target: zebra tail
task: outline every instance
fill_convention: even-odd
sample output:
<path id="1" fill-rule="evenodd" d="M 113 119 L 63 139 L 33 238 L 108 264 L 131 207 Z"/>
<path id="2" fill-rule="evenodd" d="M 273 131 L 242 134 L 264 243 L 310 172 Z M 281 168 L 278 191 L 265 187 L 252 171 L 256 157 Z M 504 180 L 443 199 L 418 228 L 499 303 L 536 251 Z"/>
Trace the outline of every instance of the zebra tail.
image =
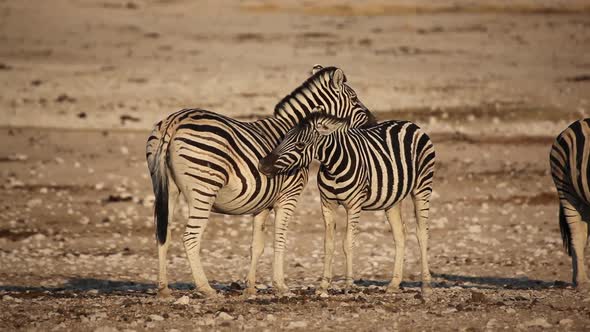
<path id="1" fill-rule="evenodd" d="M 559 222 L 561 235 L 563 242 L 563 246 L 566 251 L 566 253 L 570 256 L 572 255 L 571 250 L 571 231 L 568 224 L 565 216 L 565 212 L 562 204 L 560 202 L 559 209 Z"/>
<path id="2" fill-rule="evenodd" d="M 169 216 L 168 206 L 169 194 L 168 189 L 169 183 L 167 166 L 168 154 L 168 148 L 169 142 L 166 138 L 166 132 L 163 132 L 150 142 L 148 142 L 148 149 L 151 145 L 153 151 L 151 157 L 148 157 L 148 166 L 150 170 L 154 194 L 155 197 L 154 220 L 156 228 L 156 238 L 159 243 L 163 245 L 166 241 L 168 224 L 168 214 Z M 155 145 L 157 141 L 157 148 Z"/>

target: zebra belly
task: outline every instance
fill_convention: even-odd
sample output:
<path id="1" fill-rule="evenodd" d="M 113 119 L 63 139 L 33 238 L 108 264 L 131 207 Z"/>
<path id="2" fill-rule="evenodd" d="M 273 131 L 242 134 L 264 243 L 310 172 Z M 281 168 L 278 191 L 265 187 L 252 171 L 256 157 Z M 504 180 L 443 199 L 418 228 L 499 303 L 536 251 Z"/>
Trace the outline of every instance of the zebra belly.
<path id="1" fill-rule="evenodd" d="M 229 181 L 229 183 L 218 191 L 216 200 L 213 206 L 213 211 L 220 213 L 234 215 L 255 214 L 272 206 L 279 192 L 263 197 L 259 194 L 265 191 L 264 185 L 257 193 L 251 190 L 240 196 L 243 187 L 233 181 Z"/>
<path id="2" fill-rule="evenodd" d="M 323 195 L 330 201 L 334 201 L 343 206 L 348 207 L 353 202 L 357 201 L 358 195 L 364 195 L 361 206 L 362 210 L 386 210 L 405 199 L 411 190 L 411 186 L 405 189 L 403 193 L 398 193 L 399 189 L 394 188 L 388 193 L 385 187 L 386 185 L 391 186 L 391 184 L 381 183 L 369 183 L 362 191 L 358 186 L 347 190 L 340 182 L 333 180 L 319 179 L 318 184 Z"/>

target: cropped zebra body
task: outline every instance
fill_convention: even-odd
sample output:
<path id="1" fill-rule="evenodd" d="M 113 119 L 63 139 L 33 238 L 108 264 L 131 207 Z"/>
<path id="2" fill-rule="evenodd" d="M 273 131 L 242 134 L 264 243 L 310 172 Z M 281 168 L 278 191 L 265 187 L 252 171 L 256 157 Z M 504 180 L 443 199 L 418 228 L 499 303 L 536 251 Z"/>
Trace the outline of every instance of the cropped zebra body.
<path id="1" fill-rule="evenodd" d="M 321 195 L 323 217 L 326 225 L 324 275 L 321 288 L 325 289 L 330 286 L 332 275 L 332 261 L 334 246 L 334 214 L 338 205 L 343 205 L 347 212 L 347 229 L 344 250 L 347 261 L 346 281 L 349 286 L 353 284 L 352 263 L 353 250 L 361 210 L 385 210 L 393 232 L 396 247 L 393 277 L 388 290 L 393 291 L 398 289 L 402 278 L 405 237 L 405 226 L 401 219 L 401 201 L 409 195 L 413 197 L 417 221 L 417 235 L 421 251 L 422 273 L 423 280 L 422 289 L 425 293 L 430 291 L 430 276 L 427 253 L 429 200 L 432 192 L 435 152 L 430 138 L 413 123 L 406 121 L 389 121 L 366 128 L 351 128 L 343 121 L 322 113 L 313 113 L 303 123 L 292 129 L 278 147 L 269 155 L 260 161 L 266 175 L 273 176 L 307 167 L 313 158 L 320 160 L 321 166 L 318 176 L 318 184 Z"/>
<path id="2" fill-rule="evenodd" d="M 583 119 L 573 123 L 558 136 L 551 149 L 550 158 L 551 172 L 560 200 L 559 215 L 561 232 L 564 246 L 568 254 L 572 256 L 573 274 L 573 282 L 580 289 L 590 290 L 590 282 L 587 275 L 584 259 L 584 253 L 588 237 L 588 225 L 590 218 L 590 119 Z"/>
<path id="3" fill-rule="evenodd" d="M 389 121 L 367 129 L 351 129 L 345 132 L 335 132 L 318 143 L 317 157 L 323 163 L 318 176 L 318 183 L 322 196 L 327 200 L 335 201 L 345 206 L 361 205 L 362 210 L 384 210 L 390 208 L 402 200 L 414 190 L 420 194 L 430 196 L 434 163 L 434 152 L 429 138 L 415 124 L 405 121 Z"/>
<path id="4" fill-rule="evenodd" d="M 258 161 L 276 147 L 287 132 L 316 107 L 324 109 L 331 114 L 345 119 L 353 126 L 362 125 L 373 118 L 348 85 L 343 72 L 339 68 L 329 67 L 315 70 L 310 78 L 277 104 L 273 117 L 251 122 L 243 122 L 215 113 L 199 109 L 185 109 L 172 114 L 155 125 L 147 143 L 146 155 L 155 195 L 156 236 L 159 248 L 159 295 L 169 296 L 166 258 L 170 235 L 168 224 L 171 220 L 178 197 L 182 193 L 188 203 L 189 214 L 183 240 L 197 289 L 205 295 L 214 295 L 215 291 L 210 286 L 201 265 L 200 254 L 201 239 L 212 211 L 233 215 L 254 214 L 251 264 L 247 279 L 247 293 L 254 293 L 255 278 L 257 262 L 264 249 L 263 237 L 264 223 L 271 210 L 275 211 L 274 253 L 273 268 L 273 285 L 280 291 L 286 291 L 283 270 L 283 260 L 288 220 L 292 215 L 299 196 L 307 180 L 308 170 L 303 168 L 272 179 L 263 176 L 257 168 Z"/>

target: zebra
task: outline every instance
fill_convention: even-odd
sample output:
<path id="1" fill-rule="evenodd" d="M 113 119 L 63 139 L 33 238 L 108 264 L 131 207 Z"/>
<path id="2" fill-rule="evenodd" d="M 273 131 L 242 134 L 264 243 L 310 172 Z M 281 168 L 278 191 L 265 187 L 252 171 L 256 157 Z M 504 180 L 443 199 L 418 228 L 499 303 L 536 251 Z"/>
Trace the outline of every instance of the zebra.
<path id="1" fill-rule="evenodd" d="M 589 161 L 590 153 L 590 117 L 573 123 L 558 135 L 551 148 L 550 159 L 551 174 L 559 196 L 559 224 L 564 247 L 567 253 L 572 257 L 573 277 L 573 282 L 577 289 L 590 291 L 590 282 L 587 275 L 584 260 L 584 252 L 589 234 L 588 227 L 590 220 L 590 165 Z"/>
<path id="2" fill-rule="evenodd" d="M 313 159 L 319 160 L 321 164 L 317 179 L 325 228 L 324 248 L 325 252 L 323 277 L 318 292 L 325 293 L 331 284 L 335 228 L 334 215 L 338 205 L 343 205 L 347 213 L 347 228 L 343 247 L 346 260 L 346 289 L 353 287 L 353 252 L 361 210 L 384 210 L 392 230 L 396 249 L 393 276 L 386 291 L 393 292 L 398 290 L 402 279 L 405 239 L 405 225 L 401 218 L 401 201 L 410 194 L 413 198 L 417 222 L 417 236 L 421 254 L 422 294 L 426 297 L 430 292 L 431 275 L 429 270 L 427 252 L 429 203 L 432 192 L 435 158 L 434 148 L 429 136 L 413 123 L 408 121 L 388 121 L 370 127 L 352 128 L 345 121 L 321 112 L 317 112 L 310 115 L 298 125 L 289 131 L 282 142 L 267 156 L 260 161 L 259 168 L 268 176 L 275 176 L 301 169 L 306 169 Z"/>
<path id="3" fill-rule="evenodd" d="M 170 236 L 168 225 L 172 220 L 174 209 L 181 192 L 189 204 L 189 218 L 182 238 L 197 291 L 207 297 L 216 295 L 215 291 L 209 284 L 201 264 L 200 255 L 201 239 L 211 212 L 233 215 L 253 214 L 253 224 L 250 267 L 246 282 L 246 294 L 255 293 L 256 264 L 264 249 L 264 225 L 269 212 L 274 209 L 275 219 L 273 273 L 273 285 L 278 292 L 288 292 L 284 280 L 283 261 L 288 221 L 292 214 L 299 196 L 307 181 L 308 169 L 302 169 L 270 179 L 261 174 L 257 168 L 258 161 L 277 146 L 288 130 L 319 105 L 335 116 L 349 119 L 352 126 L 359 126 L 374 119 L 367 109 L 358 99 L 355 92 L 346 82 L 346 77 L 340 68 L 315 66 L 310 77 L 275 106 L 274 116 L 252 122 L 244 122 L 202 109 L 185 109 L 175 112 L 156 124 L 147 141 L 146 156 L 155 196 L 154 211 L 159 257 L 158 296 L 169 297 L 166 259 Z"/>

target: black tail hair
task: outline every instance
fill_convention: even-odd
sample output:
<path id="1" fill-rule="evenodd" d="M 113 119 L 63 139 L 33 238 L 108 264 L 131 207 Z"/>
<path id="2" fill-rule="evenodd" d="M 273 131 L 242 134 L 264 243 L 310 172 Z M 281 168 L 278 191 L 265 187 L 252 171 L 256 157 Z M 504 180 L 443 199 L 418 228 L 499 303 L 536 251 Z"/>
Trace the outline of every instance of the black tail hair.
<path id="1" fill-rule="evenodd" d="M 166 168 L 167 160 L 167 151 L 168 146 L 167 142 L 162 142 L 157 151 L 155 157 L 155 169 L 152 175 L 152 181 L 155 198 L 155 206 L 154 215 L 156 227 L 156 238 L 159 243 L 163 245 L 166 241 L 168 222 L 168 217 L 169 213 L 168 208 L 168 202 L 169 198 L 168 187 L 169 184 L 167 166 Z M 163 141 L 166 137 L 161 137 Z"/>
<path id="2" fill-rule="evenodd" d="M 570 256 L 572 255 L 571 242 L 571 231 L 567 222 L 563 205 L 560 202 L 559 209 L 559 222 L 561 235 L 563 243 L 563 246 L 566 251 L 566 253 Z"/>

